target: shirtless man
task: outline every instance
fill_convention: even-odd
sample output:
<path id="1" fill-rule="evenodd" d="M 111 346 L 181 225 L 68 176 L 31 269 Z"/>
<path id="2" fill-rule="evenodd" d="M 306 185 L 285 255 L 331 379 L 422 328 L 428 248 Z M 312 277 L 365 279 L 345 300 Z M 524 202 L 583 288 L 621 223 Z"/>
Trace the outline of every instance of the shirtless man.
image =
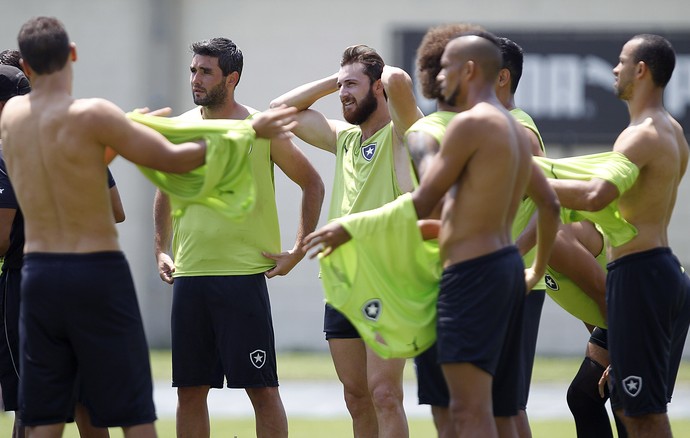
<path id="1" fill-rule="evenodd" d="M 418 218 L 426 218 L 445 195 L 439 241 L 444 270 L 438 304 L 438 352 L 451 397 L 450 414 L 457 436 L 517 436 L 514 420 L 518 410 L 517 367 L 522 306 L 527 288 L 531 288 L 544 273 L 558 223 L 559 203 L 540 170 L 533 171 L 528 134 L 515 120 L 496 97 L 494 87 L 501 64 L 501 55 L 496 37 L 486 32 L 476 32 L 452 40 L 446 47 L 441 62 L 442 69 L 439 75 L 444 100 L 463 111 L 452 119 L 443 138 L 440 152 L 432 159 L 419 188 L 411 194 Z M 519 203 L 526 192 L 538 205 L 538 235 L 537 254 L 533 266 L 526 270 L 511 237 L 512 222 Z M 325 256 L 350 237 L 336 224 L 327 226 L 307 237 L 307 247 L 323 246 Z M 499 414 L 494 419 L 493 399 L 500 400 Z M 458 333 L 467 333 L 466 339 L 458 339 Z"/>
<path id="2" fill-rule="evenodd" d="M 147 346 L 130 271 L 119 246 L 106 180 L 105 149 L 107 145 L 127 159 L 141 165 L 169 172 L 186 172 L 205 163 L 205 142 L 174 145 L 152 130 L 128 120 L 118 107 L 104 99 L 75 99 L 71 96 L 76 47 L 70 41 L 62 24 L 55 18 L 37 17 L 29 20 L 20 29 L 18 41 L 25 71 L 34 88 L 30 94 L 13 98 L 6 104 L 0 124 L 0 135 L 10 176 L 25 219 L 25 255 L 22 288 L 20 352 L 21 358 L 20 407 L 29 437 L 60 437 L 69 409 L 78 368 L 84 404 L 89 410 L 94 427 L 122 427 L 126 437 L 155 437 L 152 385 Z M 272 135 L 284 131 L 282 125 Z"/>
<path id="3" fill-rule="evenodd" d="M 606 289 L 609 331 L 608 336 L 611 361 L 612 405 L 621 417 L 630 437 L 671 437 L 671 430 L 666 407 L 672 393 L 690 320 L 690 281 L 669 247 L 667 229 L 676 200 L 678 186 L 687 168 L 689 150 L 681 127 L 663 107 L 663 94 L 675 64 L 675 53 L 668 40 L 656 35 L 642 34 L 633 37 L 622 48 L 618 64 L 614 69 L 616 94 L 629 105 L 630 124 L 619 136 L 613 146 L 613 151 L 622 153 L 639 168 L 639 176 L 630 189 L 622 193 L 611 183 L 595 178 L 585 181 L 563 180 L 549 180 L 564 207 L 588 211 L 598 211 L 616 200 L 622 217 L 637 229 L 637 235 L 622 245 L 609 247 L 609 260 Z"/>

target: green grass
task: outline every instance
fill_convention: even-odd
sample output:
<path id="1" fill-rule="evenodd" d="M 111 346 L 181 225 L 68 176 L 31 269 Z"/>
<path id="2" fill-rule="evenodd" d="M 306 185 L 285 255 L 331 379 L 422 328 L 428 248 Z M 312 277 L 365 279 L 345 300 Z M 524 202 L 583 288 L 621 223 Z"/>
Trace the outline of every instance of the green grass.
<path id="1" fill-rule="evenodd" d="M 328 353 L 282 353 L 278 357 L 280 381 L 295 380 L 327 380 L 336 379 L 334 368 Z M 289 418 L 290 436 L 300 438 L 320 438 L 324 436 L 331 438 L 344 438 L 352 436 L 351 422 L 345 417 L 341 419 L 299 418 Z M 582 358 L 538 357 L 535 362 L 533 380 L 538 383 L 559 382 L 567 384 L 579 367 Z M 250 418 L 232 419 L 216 418 L 211 420 L 212 436 L 234 438 L 254 437 L 254 421 Z M 547 437 L 567 438 L 576 436 L 573 422 L 569 420 L 533 420 L 531 425 L 534 438 Z M 170 362 L 170 352 L 166 350 L 153 350 L 151 354 L 152 372 L 155 380 L 170 381 L 171 377 Z M 435 430 L 430 417 L 426 419 L 412 418 L 409 422 L 411 438 L 422 438 L 435 437 Z M 175 420 L 166 418 L 155 422 L 159 437 L 166 438 L 175 436 Z M 671 420 L 675 438 L 690 438 L 690 419 Z M 0 415 L 0 438 L 9 437 L 12 423 L 12 414 Z M 690 362 L 685 361 L 681 366 L 678 378 L 680 384 L 690 384 Z M 77 429 L 72 423 L 65 427 L 64 438 L 78 438 Z M 408 380 L 414 380 L 414 369 L 410 362 L 406 368 L 404 378 Z M 124 437 L 119 429 L 111 429 L 110 433 L 113 438 Z"/>

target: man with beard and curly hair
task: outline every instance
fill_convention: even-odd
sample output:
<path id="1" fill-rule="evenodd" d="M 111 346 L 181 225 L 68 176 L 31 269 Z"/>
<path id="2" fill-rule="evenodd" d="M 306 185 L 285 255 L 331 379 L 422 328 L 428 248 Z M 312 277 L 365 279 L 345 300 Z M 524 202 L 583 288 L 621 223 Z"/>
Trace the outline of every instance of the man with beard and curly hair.
<path id="1" fill-rule="evenodd" d="M 312 145 L 336 155 L 336 168 L 329 216 L 329 220 L 379 207 L 412 190 L 414 177 L 410 169 L 410 157 L 403 143 L 404 132 L 422 115 L 416 104 L 409 75 L 401 69 L 385 65 L 383 60 L 375 50 L 364 45 L 354 45 L 344 51 L 338 72 L 325 78 L 302 85 L 274 100 L 270 106 L 284 104 L 297 107 L 299 124 L 293 131 L 299 138 Z M 352 418 L 355 437 L 405 437 L 409 434 L 403 404 L 402 376 L 405 359 L 382 359 L 366 346 L 357 331 L 342 313 L 326 305 L 324 329 L 338 377 L 343 385 L 346 404 Z M 346 122 L 328 119 L 310 108 L 319 98 L 338 92 Z"/>

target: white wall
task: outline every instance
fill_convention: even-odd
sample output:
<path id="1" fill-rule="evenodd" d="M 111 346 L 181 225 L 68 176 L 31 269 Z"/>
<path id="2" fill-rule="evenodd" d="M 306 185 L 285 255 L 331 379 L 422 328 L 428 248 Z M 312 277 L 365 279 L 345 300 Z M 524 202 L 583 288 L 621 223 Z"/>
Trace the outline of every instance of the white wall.
<path id="1" fill-rule="evenodd" d="M 16 47 L 16 34 L 22 22 L 34 15 L 55 15 L 63 21 L 77 46 L 80 59 L 75 67 L 75 97 L 107 97 L 126 110 L 142 106 L 172 106 L 175 114 L 192 106 L 188 81 L 189 44 L 193 41 L 221 35 L 233 39 L 245 54 L 245 67 L 237 93 L 239 101 L 263 109 L 271 99 L 299 84 L 336 72 L 343 47 L 362 42 L 376 48 L 386 60 L 394 58 L 392 31 L 400 27 L 422 28 L 448 21 L 470 21 L 491 28 L 522 30 L 611 30 L 630 31 L 631 35 L 642 31 L 689 30 L 690 7 L 686 0 L 668 0 L 662 5 L 640 0 L 605 2 L 598 1 L 560 2 L 535 0 L 482 2 L 435 0 L 406 0 L 337 2 L 298 0 L 213 1 L 209 0 L 117 0 L 27 0 L 15 3 L 0 14 L 0 48 Z M 170 289 L 158 279 L 152 254 L 151 187 L 132 165 L 118 158 L 112 166 L 126 209 L 127 221 L 119 226 L 122 245 L 133 269 L 150 343 L 161 346 L 169 344 Z M 326 349 L 322 333 L 322 292 L 317 276 L 317 263 L 306 259 L 286 278 L 269 280 L 278 346 L 284 349 Z M 538 349 L 543 353 L 580 354 L 587 338 L 579 323 L 556 307 L 547 304 Z M 276 180 L 284 249 L 292 246 L 298 215 L 299 191 L 278 171 Z M 680 258 L 690 266 L 690 234 L 683 229 L 690 219 L 686 201 L 690 195 L 690 182 L 683 185 L 671 230 L 671 239 Z M 299 142 L 322 175 L 329 193 L 333 170 L 333 157 Z M 340 108 L 336 96 L 329 96 L 315 106 L 330 117 L 340 118 Z M 327 193 L 320 224 L 324 224 L 329 198 Z"/>

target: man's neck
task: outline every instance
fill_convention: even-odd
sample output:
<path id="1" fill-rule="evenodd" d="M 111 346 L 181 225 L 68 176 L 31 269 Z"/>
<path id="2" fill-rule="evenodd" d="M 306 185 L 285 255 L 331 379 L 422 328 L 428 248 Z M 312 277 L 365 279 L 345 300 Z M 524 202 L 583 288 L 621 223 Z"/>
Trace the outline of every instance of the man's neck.
<path id="1" fill-rule="evenodd" d="M 221 106 L 209 107 L 201 106 L 201 114 L 203 119 L 228 119 L 243 120 L 249 116 L 249 112 L 245 106 L 233 100 L 230 100 Z"/>
<path id="2" fill-rule="evenodd" d="M 372 113 L 366 121 L 359 125 L 362 132 L 362 141 L 366 140 L 372 136 L 385 126 L 391 122 L 391 118 L 387 106 L 384 102 L 382 107 L 380 103 L 376 111 Z"/>
<path id="3" fill-rule="evenodd" d="M 647 117 L 650 112 L 665 111 L 663 104 L 663 90 L 636 95 L 627 101 L 631 124 L 634 124 L 640 121 L 640 119 Z"/>

